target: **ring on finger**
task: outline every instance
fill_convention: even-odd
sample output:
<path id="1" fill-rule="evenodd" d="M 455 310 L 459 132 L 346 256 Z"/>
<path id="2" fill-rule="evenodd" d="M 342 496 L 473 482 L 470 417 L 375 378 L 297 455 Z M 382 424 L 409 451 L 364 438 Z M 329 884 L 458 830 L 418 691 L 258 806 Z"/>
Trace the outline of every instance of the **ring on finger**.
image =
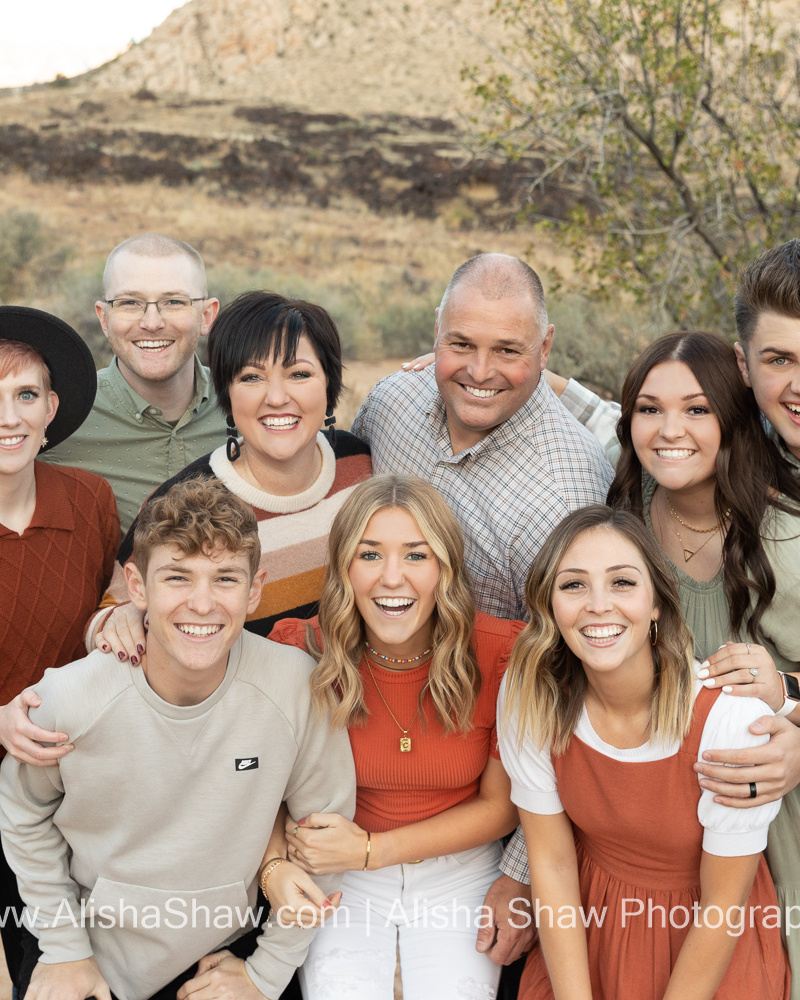
<path id="1" fill-rule="evenodd" d="M 297 836 L 298 832 L 298 826 L 295 826 L 293 830 L 293 836 Z"/>
<path id="2" fill-rule="evenodd" d="M 746 642 L 745 644 L 747 648 L 747 653 L 750 654 L 751 652 L 751 644 L 750 642 Z"/>
<path id="3" fill-rule="evenodd" d="M 755 680 L 759 675 L 759 669 L 757 668 L 749 668 L 749 672 Z"/>
<path id="4" fill-rule="evenodd" d="M 757 796 L 757 787 L 755 782 L 749 782 L 749 798 L 754 800 Z"/>

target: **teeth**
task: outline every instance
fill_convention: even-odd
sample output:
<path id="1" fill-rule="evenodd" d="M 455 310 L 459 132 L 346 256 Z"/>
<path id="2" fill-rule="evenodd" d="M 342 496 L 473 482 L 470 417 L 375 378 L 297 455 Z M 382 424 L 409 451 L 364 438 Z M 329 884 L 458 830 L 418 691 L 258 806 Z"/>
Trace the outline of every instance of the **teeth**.
<path id="1" fill-rule="evenodd" d="M 286 428 L 297 424 L 300 418 L 296 416 L 287 416 L 285 417 L 266 417 L 262 419 L 261 423 L 268 428 Z"/>
<path id="2" fill-rule="evenodd" d="M 177 624 L 178 630 L 185 634 L 194 636 L 203 637 L 219 632 L 223 626 L 221 625 L 208 625 L 206 626 L 190 624 Z"/>
<path id="3" fill-rule="evenodd" d="M 16 445 L 20 443 L 24 440 L 25 435 L 20 435 L 11 437 L 0 438 L 0 446 L 12 446 Z"/>
<path id="4" fill-rule="evenodd" d="M 800 416 L 800 404 L 783 403 L 783 405 L 788 409 L 795 415 Z"/>
<path id="5" fill-rule="evenodd" d="M 609 626 L 594 626 L 584 627 L 581 631 L 586 637 L 591 638 L 600 639 L 614 637 L 620 635 L 625 629 L 619 625 L 611 625 Z"/>
<path id="6" fill-rule="evenodd" d="M 656 452 L 660 458 L 671 459 L 676 459 L 687 458 L 694 454 L 696 450 L 690 449 L 657 449 Z"/>
<path id="7" fill-rule="evenodd" d="M 170 345 L 173 342 L 169 340 L 141 340 L 134 343 L 137 347 L 145 349 L 161 349 Z"/>
<path id="8" fill-rule="evenodd" d="M 394 598 L 390 598 L 376 598 L 375 602 L 383 607 L 392 608 L 406 607 L 411 605 L 414 603 L 414 599 L 400 597 Z"/>
<path id="9" fill-rule="evenodd" d="M 493 389 L 480 389 L 472 387 L 473 386 L 463 385 L 466 391 L 475 396 L 481 398 L 491 397 L 497 394 L 501 390 Z"/>

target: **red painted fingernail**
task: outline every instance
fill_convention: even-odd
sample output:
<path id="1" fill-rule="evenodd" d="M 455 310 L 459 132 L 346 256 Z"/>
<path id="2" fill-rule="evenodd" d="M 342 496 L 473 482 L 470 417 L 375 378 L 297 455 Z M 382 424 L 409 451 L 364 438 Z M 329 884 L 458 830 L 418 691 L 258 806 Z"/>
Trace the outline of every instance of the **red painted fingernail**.
<path id="1" fill-rule="evenodd" d="M 303 818 L 299 820 L 297 825 L 300 826 L 306 825 L 305 824 L 307 819 Z"/>
<path id="2" fill-rule="evenodd" d="M 118 654 L 118 658 L 122 661 L 124 661 L 126 657 L 124 652 L 119 652 Z"/>
<path id="3" fill-rule="evenodd" d="M 144 651 L 144 647 L 140 644 L 138 644 L 137 647 L 137 652 L 141 655 Z"/>
<path id="4" fill-rule="evenodd" d="M 136 665 L 138 663 L 138 659 L 135 655 L 131 655 L 130 661 L 132 665 Z"/>
<path id="5" fill-rule="evenodd" d="M 323 904 L 323 909 L 330 909 L 332 908 L 332 904 L 327 900 L 325 900 Z"/>

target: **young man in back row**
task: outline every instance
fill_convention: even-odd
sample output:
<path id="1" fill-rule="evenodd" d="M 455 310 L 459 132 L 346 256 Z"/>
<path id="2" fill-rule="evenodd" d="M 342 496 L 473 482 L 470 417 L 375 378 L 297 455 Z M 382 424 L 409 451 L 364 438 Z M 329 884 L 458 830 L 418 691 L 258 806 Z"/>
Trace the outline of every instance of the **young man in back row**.
<path id="1" fill-rule="evenodd" d="M 84 659 L 47 673 L 36 689 L 43 703 L 30 715 L 41 727 L 68 733 L 75 749 L 52 768 L 35 767 L 7 758 L 0 774 L 0 818 L 4 848 L 27 906 L 33 934 L 26 934 L 27 956 L 17 988 L 29 1000 L 108 1000 L 113 995 L 122 1000 L 199 995 L 205 998 L 276 999 L 303 960 L 312 931 L 268 920 L 259 936 L 254 917 L 258 872 L 282 800 L 296 816 L 325 811 L 354 815 L 355 777 L 347 734 L 317 716 L 311 704 L 309 679 L 314 663 L 307 655 L 243 631 L 245 616 L 258 602 L 263 581 L 256 521 L 251 509 L 214 481 L 186 481 L 146 506 L 135 536 L 133 562 L 125 568 L 131 599 L 149 615 L 148 648 L 140 670 L 96 650 Z M 202 958 L 229 944 L 240 956 Z M 319 880 L 324 893 L 336 888 L 338 875 Z"/>

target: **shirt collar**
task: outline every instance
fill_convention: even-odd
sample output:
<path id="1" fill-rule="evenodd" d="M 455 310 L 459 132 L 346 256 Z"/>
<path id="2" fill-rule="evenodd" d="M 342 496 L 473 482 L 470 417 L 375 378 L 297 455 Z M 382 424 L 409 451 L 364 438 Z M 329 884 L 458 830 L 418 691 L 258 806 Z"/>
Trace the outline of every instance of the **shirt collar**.
<path id="1" fill-rule="evenodd" d="M 529 435 L 530 428 L 537 424 L 554 397 L 544 377 L 540 376 L 539 382 L 529 399 L 511 416 L 474 445 L 452 456 L 460 461 L 464 457 L 479 454 L 484 450 L 502 449 L 523 434 Z M 426 413 L 433 429 L 437 443 L 441 450 L 452 455 L 452 451 L 446 417 L 446 408 L 442 396 L 434 385 L 435 391 L 432 395 L 426 408 Z"/>
<path id="2" fill-rule="evenodd" d="M 118 397 L 126 404 L 137 419 L 141 421 L 143 414 L 150 411 L 152 404 L 136 393 L 126 380 L 119 369 L 117 356 L 115 356 L 108 367 L 108 378 L 112 389 Z M 209 400 L 211 392 L 211 384 L 209 372 L 200 362 L 199 358 L 194 354 L 194 381 L 195 391 L 187 412 L 193 412 L 201 405 Z"/>

